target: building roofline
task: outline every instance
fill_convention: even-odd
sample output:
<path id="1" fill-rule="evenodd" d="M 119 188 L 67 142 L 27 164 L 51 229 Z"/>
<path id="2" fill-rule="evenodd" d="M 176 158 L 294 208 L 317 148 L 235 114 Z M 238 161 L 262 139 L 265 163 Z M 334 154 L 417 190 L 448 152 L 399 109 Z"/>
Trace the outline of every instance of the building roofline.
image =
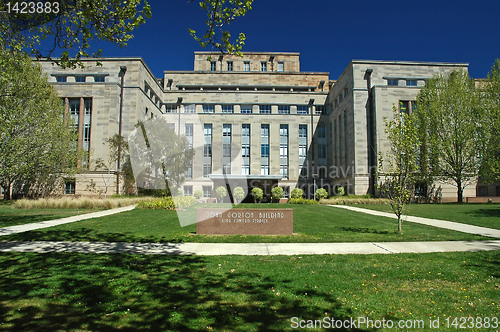
<path id="1" fill-rule="evenodd" d="M 447 66 L 457 66 L 468 67 L 469 63 L 451 62 L 447 62 L 425 61 L 415 61 L 393 60 L 365 60 L 353 59 L 350 64 L 383 64 L 406 65 L 424 65 Z"/>
<path id="2" fill-rule="evenodd" d="M 300 52 L 259 52 L 250 51 L 246 52 L 242 52 L 244 56 L 245 55 L 252 55 L 265 54 L 284 55 L 300 55 Z M 220 54 L 220 52 L 214 51 L 195 51 L 194 54 Z M 222 54 L 225 55 L 229 55 L 227 54 Z"/>

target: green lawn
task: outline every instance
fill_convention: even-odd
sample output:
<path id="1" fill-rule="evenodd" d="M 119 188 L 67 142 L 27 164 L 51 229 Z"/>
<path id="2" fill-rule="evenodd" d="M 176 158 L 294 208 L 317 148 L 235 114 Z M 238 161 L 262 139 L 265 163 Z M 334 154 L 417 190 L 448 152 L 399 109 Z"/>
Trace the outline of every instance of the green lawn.
<path id="1" fill-rule="evenodd" d="M 12 207 L 13 201 L 8 202 L 0 201 L 0 228 L 30 223 L 46 221 L 56 219 L 99 211 L 98 209 L 15 209 Z"/>
<path id="2" fill-rule="evenodd" d="M 414 329 L 381 329 L 377 331 L 431 331 L 428 319 L 440 319 L 440 328 L 446 331 L 446 318 L 478 317 L 483 321 L 500 313 L 499 281 L 499 252 L 478 252 L 474 253 L 449 253 L 381 255 L 256 256 L 148 256 L 115 254 L 105 255 L 65 253 L 3 253 L 0 257 L 0 329 L 6 331 L 208 331 L 276 331 L 291 330 L 292 317 L 306 320 L 345 319 L 364 317 L 373 320 L 409 320 L 413 324 L 423 321 L 425 325 Z M 499 328 L 483 328 L 476 331 L 495 331 Z M 372 330 L 359 325 L 361 331 Z"/>
<path id="3" fill-rule="evenodd" d="M 451 231 L 413 223 L 405 223 L 403 227 L 404 234 L 396 234 L 397 223 L 394 219 L 369 215 L 320 205 L 311 206 L 305 205 L 261 204 L 243 204 L 239 207 L 256 208 L 294 208 L 294 231 L 297 235 L 289 236 L 221 236 L 196 235 L 196 225 L 180 227 L 175 211 L 153 210 L 147 210 L 139 209 L 110 216 L 76 222 L 40 230 L 6 236 L 0 240 L 16 240 L 93 241 L 184 242 L 357 242 L 384 241 L 421 241 L 444 240 L 475 240 L 488 239 L 480 236 Z M 196 212 L 194 206 L 188 214 Z M 215 207 L 221 207 L 218 203 Z"/>
<path id="4" fill-rule="evenodd" d="M 444 204 L 413 204 L 409 206 L 409 215 L 421 217 L 445 220 L 468 224 L 496 229 L 500 229 L 500 204 L 482 204 L 480 203 L 468 204 L 446 203 Z M 389 205 L 378 205 L 361 204 L 353 206 L 387 212 L 392 212 Z"/>

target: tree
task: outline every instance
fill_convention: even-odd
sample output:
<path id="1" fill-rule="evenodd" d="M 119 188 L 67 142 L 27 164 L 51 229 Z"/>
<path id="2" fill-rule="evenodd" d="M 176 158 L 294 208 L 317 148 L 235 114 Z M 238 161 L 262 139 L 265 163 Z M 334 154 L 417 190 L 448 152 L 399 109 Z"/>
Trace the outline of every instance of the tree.
<path id="1" fill-rule="evenodd" d="M 324 199 L 328 198 L 328 192 L 323 188 L 318 188 L 316 191 L 316 198 L 317 200 Z"/>
<path id="2" fill-rule="evenodd" d="M 180 188 L 185 178 L 185 170 L 189 167 L 194 156 L 194 150 L 190 145 L 187 139 L 184 135 L 177 135 L 173 129 L 170 128 L 165 117 L 158 117 L 144 122 L 138 122 L 134 131 L 128 137 L 130 156 L 130 160 L 136 182 L 138 187 L 158 190 L 165 189 L 170 193 L 176 193 L 177 188 Z"/>
<path id="3" fill-rule="evenodd" d="M 56 91 L 47 81 L 47 76 L 43 74 L 41 67 L 26 56 L 0 46 L 0 124 L 0 184 L 5 190 L 5 199 L 10 199 L 10 190 L 14 184 L 19 192 L 29 196 L 39 196 L 48 194 L 61 185 L 62 175 L 70 176 L 75 174 L 78 158 L 84 157 L 76 152 L 76 133 L 70 129 L 72 125 L 69 115 L 64 116 L 62 101 L 57 95 Z"/>
<path id="4" fill-rule="evenodd" d="M 273 200 L 279 201 L 279 199 L 283 198 L 284 194 L 284 192 L 283 188 L 277 186 L 273 188 L 272 188 L 271 192 L 271 196 Z"/>
<path id="5" fill-rule="evenodd" d="M 226 188 L 222 186 L 219 186 L 216 190 L 217 200 L 218 198 L 219 202 L 223 202 L 221 201 L 227 196 L 227 192 L 228 193 Z"/>
<path id="6" fill-rule="evenodd" d="M 241 202 L 242 199 L 245 198 L 245 193 L 243 188 L 241 187 L 236 187 L 233 192 L 233 196 L 237 201 L 237 203 Z"/>
<path id="7" fill-rule="evenodd" d="M 200 200 L 203 194 L 202 190 L 198 190 L 200 189 L 196 190 L 195 189 L 193 196 L 196 197 L 194 198 L 198 200 L 199 198 Z"/>
<path id="8" fill-rule="evenodd" d="M 107 139 L 108 147 L 108 152 L 109 150 L 107 161 L 101 158 L 97 158 L 94 162 L 95 164 L 94 171 L 104 171 L 107 173 L 103 177 L 105 188 L 103 193 L 106 199 L 109 187 L 111 184 L 111 173 L 115 173 L 117 180 L 120 175 L 120 171 L 112 171 L 112 169 L 116 169 L 117 161 L 120 157 L 123 164 L 127 159 L 128 147 L 128 143 L 123 137 L 118 134 L 114 134 L 111 138 Z M 121 144 L 122 153 L 118 154 L 118 149 Z"/>
<path id="9" fill-rule="evenodd" d="M 485 99 L 486 109 L 484 116 L 485 126 L 488 132 L 486 141 L 484 140 L 485 145 L 481 163 L 480 175 L 480 179 L 485 182 L 496 182 L 500 181 L 500 59 L 496 59 L 486 80 L 480 83 L 480 89 Z"/>
<path id="10" fill-rule="evenodd" d="M 39 59 L 43 58 L 52 60 L 62 67 L 71 67 L 82 66 L 81 58 L 92 56 L 97 57 L 101 56 L 101 49 L 89 54 L 92 42 L 105 41 L 115 43 L 122 47 L 133 37 L 132 31 L 145 22 L 145 18 L 151 18 L 151 10 L 147 1 L 139 0 L 68 0 L 66 1 L 45 1 L 42 8 L 35 2 L 34 12 L 30 12 L 32 8 L 27 8 L 28 13 L 22 13 L 20 8 L 11 8 L 10 13 L 0 13 L 1 20 L 0 27 L 0 38 L 12 49 L 17 51 L 24 50 Z M 63 50 L 60 59 L 54 59 L 54 53 L 59 50 Z M 16 2 L 10 2 L 11 6 L 15 4 L 21 5 Z M 75 53 L 70 55 L 70 51 Z"/>
<path id="11" fill-rule="evenodd" d="M 231 41 L 231 34 L 226 28 L 230 23 L 238 17 L 244 16 L 251 7 L 253 0 L 226 0 L 202 0 L 199 3 L 201 9 L 207 11 L 207 22 L 206 20 L 207 29 L 202 37 L 198 37 L 197 33 L 194 29 L 189 29 L 190 33 L 197 42 L 203 47 L 211 45 L 222 53 L 242 55 L 241 51 L 246 38 L 244 33 L 240 33 L 233 44 Z"/>
<path id="12" fill-rule="evenodd" d="M 302 198 L 303 196 L 303 190 L 299 188 L 294 188 L 291 192 L 291 198 Z"/>
<path id="13" fill-rule="evenodd" d="M 420 159 L 423 164 L 428 163 L 428 167 L 436 178 L 457 186 L 457 202 L 463 202 L 463 191 L 466 186 L 477 180 L 483 147 L 487 134 L 484 122 L 483 106 L 473 80 L 471 80 L 465 71 L 455 71 L 446 76 L 441 75 L 428 81 L 418 94 L 418 107 L 416 111 L 419 121 L 418 125 L 422 140 L 422 148 L 426 149 L 429 157 Z"/>
<path id="14" fill-rule="evenodd" d="M 254 201 L 255 203 L 260 202 L 263 197 L 263 190 L 260 188 L 256 187 L 251 190 L 251 194 L 254 199 Z"/>
<path id="15" fill-rule="evenodd" d="M 385 129 L 390 145 L 389 150 L 385 153 L 385 157 L 381 154 L 379 158 L 379 176 L 383 175 L 383 178 L 378 188 L 381 195 L 389 198 L 391 208 L 398 219 L 398 233 L 402 233 L 402 217 L 406 212 L 406 204 L 410 202 L 411 195 L 414 188 L 414 174 L 417 169 L 416 159 L 417 155 L 417 147 L 419 146 L 418 129 L 415 123 L 415 115 L 401 112 L 394 106 L 393 109 L 394 118 L 389 121 L 385 119 Z"/>

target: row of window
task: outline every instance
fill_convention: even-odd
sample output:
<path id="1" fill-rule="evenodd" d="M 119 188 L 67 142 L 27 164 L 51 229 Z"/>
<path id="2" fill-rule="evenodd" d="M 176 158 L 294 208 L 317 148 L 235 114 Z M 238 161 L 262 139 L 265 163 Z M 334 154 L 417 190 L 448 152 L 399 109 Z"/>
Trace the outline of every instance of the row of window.
<path id="1" fill-rule="evenodd" d="M 387 85 L 392 86 L 397 86 L 401 85 L 398 83 L 403 79 L 395 78 L 388 78 L 387 81 Z M 404 79 L 406 87 L 407 86 L 417 86 L 418 82 L 418 80 L 416 79 Z"/>
<path id="2" fill-rule="evenodd" d="M 102 83 L 100 82 L 105 82 L 105 77 L 108 75 L 94 75 L 90 76 L 82 75 L 74 75 L 75 82 L 79 83 L 92 82 L 91 79 L 93 79 L 93 82 L 97 82 Z M 69 76 L 65 75 L 56 75 L 55 77 L 57 82 L 60 83 L 66 83 Z"/>
<path id="3" fill-rule="evenodd" d="M 340 103 L 344 100 L 344 98 L 348 96 L 349 92 L 349 90 L 346 86 L 337 96 L 334 101 L 334 108 L 338 107 Z"/>
<path id="4" fill-rule="evenodd" d="M 268 61 L 260 61 L 260 72 L 264 72 L 268 71 Z M 251 72 L 251 68 L 250 61 L 243 61 L 243 71 L 247 72 Z M 226 71 L 230 71 L 228 72 L 234 71 L 234 62 L 232 61 L 226 61 Z M 210 71 L 217 71 L 218 69 L 218 61 L 211 61 L 210 66 Z M 283 72 L 284 70 L 284 61 L 278 61 L 277 64 L 277 71 L 279 72 Z M 223 62 L 221 61 L 220 63 L 219 70 L 222 71 Z"/>
<path id="5" fill-rule="evenodd" d="M 191 104 L 179 105 L 177 104 L 165 104 L 165 113 L 196 113 L 196 104 Z M 296 107 L 296 114 L 303 115 L 309 114 L 310 107 L 307 105 L 298 105 L 294 106 L 290 105 L 277 105 L 277 114 L 292 114 L 291 111 L 292 107 Z M 272 114 L 272 105 L 267 104 L 265 105 L 258 105 L 258 114 Z M 230 114 L 235 114 L 235 105 L 227 104 L 223 104 L 221 107 L 221 113 Z M 254 109 L 254 105 L 240 105 L 240 114 L 253 114 Z M 202 113 L 215 113 L 215 104 L 202 104 Z M 327 114 L 327 110 L 326 106 L 320 105 L 316 105 L 314 108 L 314 114 Z"/>
<path id="6" fill-rule="evenodd" d="M 270 124 L 261 124 L 260 139 L 260 155 L 261 175 L 270 175 Z M 280 175 L 284 178 L 288 178 L 289 160 L 289 124 L 280 124 Z M 208 177 L 212 172 L 212 151 L 213 129 L 212 124 L 204 124 L 203 169 L 203 177 Z M 223 174 L 231 174 L 231 153 L 232 131 L 232 124 L 223 124 L 222 149 L 222 160 Z M 242 139 L 241 146 L 242 166 L 241 173 L 244 175 L 250 175 L 250 161 L 251 137 L 250 124 L 242 124 Z M 308 142 L 307 135 L 307 124 L 299 124 L 299 173 L 306 160 Z M 320 140 L 319 146 L 324 146 L 324 156 L 326 159 L 326 126 L 325 128 L 324 142 Z M 186 124 L 186 131 L 192 136 L 192 124 Z"/>

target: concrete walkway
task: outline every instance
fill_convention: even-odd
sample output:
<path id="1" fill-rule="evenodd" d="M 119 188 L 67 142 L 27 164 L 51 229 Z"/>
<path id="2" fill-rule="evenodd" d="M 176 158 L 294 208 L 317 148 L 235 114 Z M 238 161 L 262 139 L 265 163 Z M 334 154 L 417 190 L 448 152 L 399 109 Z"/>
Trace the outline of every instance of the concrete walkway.
<path id="1" fill-rule="evenodd" d="M 489 241 L 438 241 L 416 242 L 376 242 L 348 243 L 178 243 L 136 243 L 114 242 L 80 242 L 58 241 L 33 241 L 29 242 L 13 241 L 0 241 L 0 252 L 34 252 L 39 253 L 60 252 L 93 253 L 99 254 L 108 253 L 179 255 L 299 255 L 326 254 L 374 254 L 413 253 L 483 251 L 500 250 L 500 240 L 491 240 Z M 136 206 L 129 206 L 120 208 L 43 222 L 0 228 L 0 236 L 45 228 L 86 219 L 95 218 L 132 210 Z M 408 217 L 408 221 L 469 233 L 500 238 L 500 230 L 486 228 L 439 220 L 414 217 Z M 349 209 L 353 211 L 394 218 L 393 214 L 346 206 L 336 205 L 332 207 Z"/>
<path id="2" fill-rule="evenodd" d="M 97 212 L 74 216 L 64 218 L 41 222 L 19 225 L 8 227 L 0 228 L 0 236 L 8 235 L 18 233 L 39 229 L 45 228 L 87 219 L 97 218 L 114 214 L 133 210 L 135 208 L 135 204 L 130 206 L 122 207 L 113 209 L 105 210 Z"/>
<path id="3" fill-rule="evenodd" d="M 61 252 L 91 253 L 98 254 L 116 253 L 137 254 L 178 255 L 203 255 L 207 256 L 218 255 L 306 255 L 329 254 L 380 254 L 413 253 L 483 251 L 500 250 L 500 239 L 490 241 L 445 241 L 411 242 L 343 243 L 182 243 L 178 244 L 170 243 L 136 243 L 114 242 L 63 242 L 41 241 L 26 242 L 0 241 L 0 252 L 34 252 L 38 253 Z"/>
<path id="4" fill-rule="evenodd" d="M 435 227 L 453 230 L 461 232 L 480 235 L 488 237 L 500 238 L 500 229 L 494 229 L 455 222 L 433 219 L 411 216 L 404 216 L 404 221 L 407 221 L 415 223 L 423 224 Z M 341 205 L 328 205 L 336 208 L 341 208 L 357 212 L 397 219 L 396 215 L 393 213 L 383 212 L 367 209 L 360 208 L 351 206 Z"/>

